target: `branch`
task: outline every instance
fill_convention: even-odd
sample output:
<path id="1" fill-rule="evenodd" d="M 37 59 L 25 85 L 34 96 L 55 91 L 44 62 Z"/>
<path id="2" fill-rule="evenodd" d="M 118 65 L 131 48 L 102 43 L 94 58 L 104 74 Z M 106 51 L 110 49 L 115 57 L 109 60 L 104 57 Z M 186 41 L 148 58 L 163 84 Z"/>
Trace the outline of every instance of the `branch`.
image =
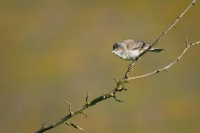
<path id="1" fill-rule="evenodd" d="M 51 124 L 46 126 L 43 124 L 41 129 L 38 129 L 40 130 L 33 132 L 36 133 L 42 133 L 57 126 L 61 124 L 78 114 L 83 114 L 81 113 L 85 114 L 84 110 L 92 106 L 96 105 L 96 104 L 105 100 L 112 97 L 116 99 L 117 101 L 116 95 L 115 97 L 115 93 L 119 91 L 126 90 L 123 86 L 122 82 L 119 81 L 117 87 L 109 93 L 108 94 L 104 94 L 96 98 L 89 102 L 88 103 L 88 99 L 89 93 L 86 98 L 87 99 L 86 101 L 87 103 L 82 107 L 76 111 L 75 112 L 71 112 L 71 104 L 69 102 L 65 101 L 63 101 L 69 105 L 69 109 L 70 113 L 56 122 L 55 122 Z M 66 123 L 69 125 L 79 129 L 76 125 L 72 123 Z M 82 128 L 80 129 L 81 131 L 82 129 Z"/>
<path id="2" fill-rule="evenodd" d="M 192 0 L 194 1 L 182 12 L 172 24 L 172 25 L 167 28 L 167 29 L 162 32 L 162 33 L 154 43 L 152 44 L 144 51 L 136 58 L 130 63 L 124 77 L 124 79 L 128 79 L 128 75 L 129 73 L 132 69 L 135 64 L 141 56 L 142 56 L 153 47 L 160 41 L 162 37 L 172 29 L 183 16 L 193 5 L 195 5 L 196 0 Z"/>
<path id="3" fill-rule="evenodd" d="M 124 90 L 128 90 L 125 88 L 124 89 L 124 84 L 129 82 L 127 81 L 131 80 L 141 78 L 153 75 L 156 71 L 157 73 L 159 72 L 167 69 L 176 63 L 190 47 L 196 45 L 200 43 L 200 42 L 193 43 L 189 45 L 188 44 L 186 40 L 187 45 L 186 48 L 180 56 L 173 62 L 169 65 L 162 69 L 143 75 L 135 77 L 132 77 L 128 78 L 128 75 L 139 58 L 145 54 L 149 49 L 157 44 L 164 35 L 165 34 L 174 27 L 175 27 L 176 24 L 180 19 L 190 8 L 196 1 L 197 0 L 193 0 L 193 1 L 181 14 L 170 27 L 163 32 L 154 43 L 150 45 L 148 49 L 147 49 L 142 53 L 134 60 L 131 62 L 127 70 L 123 79 L 119 81 L 115 79 L 117 85 L 116 86 L 113 90 L 108 93 L 102 95 L 96 98 L 89 102 L 88 100 L 89 94 L 89 92 L 86 98 L 86 104 L 84 105 L 79 109 L 77 111 L 71 112 L 71 105 L 69 102 L 65 101 L 69 106 L 69 111 L 70 113 L 59 120 L 55 122 L 48 125 L 44 125 L 43 123 L 42 127 L 38 130 L 33 133 L 42 133 L 50 129 L 54 128 L 59 125 L 70 119 L 78 114 L 84 114 L 87 116 L 84 111 L 85 110 L 88 108 L 93 106 L 100 102 L 101 102 L 110 98 L 114 98 L 115 100 L 116 101 L 121 102 L 121 100 L 117 99 L 116 95 L 115 94 Z M 69 122 L 65 123 L 75 128 L 77 128 L 81 130 L 83 130 L 83 129 L 72 123 Z"/>
<path id="4" fill-rule="evenodd" d="M 158 73 L 162 71 L 167 71 L 167 69 L 171 67 L 181 59 L 182 57 L 190 47 L 200 44 L 200 41 L 198 42 L 193 43 L 189 44 L 187 43 L 187 39 L 186 42 L 186 47 L 183 51 L 176 59 L 176 60 L 171 63 L 163 68 L 159 69 L 149 73 L 142 75 L 128 78 L 127 81 L 138 79 L 144 78 L 150 76 L 151 76 Z"/>

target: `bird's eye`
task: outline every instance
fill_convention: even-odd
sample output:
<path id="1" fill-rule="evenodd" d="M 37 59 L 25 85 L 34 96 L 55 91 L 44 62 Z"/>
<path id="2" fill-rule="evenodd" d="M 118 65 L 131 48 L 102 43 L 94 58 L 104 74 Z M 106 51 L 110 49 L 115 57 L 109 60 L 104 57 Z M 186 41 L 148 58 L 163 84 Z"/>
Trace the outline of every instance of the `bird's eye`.
<path id="1" fill-rule="evenodd" d="M 117 49 L 118 47 L 119 49 L 119 43 L 118 42 L 113 45 L 113 50 Z"/>

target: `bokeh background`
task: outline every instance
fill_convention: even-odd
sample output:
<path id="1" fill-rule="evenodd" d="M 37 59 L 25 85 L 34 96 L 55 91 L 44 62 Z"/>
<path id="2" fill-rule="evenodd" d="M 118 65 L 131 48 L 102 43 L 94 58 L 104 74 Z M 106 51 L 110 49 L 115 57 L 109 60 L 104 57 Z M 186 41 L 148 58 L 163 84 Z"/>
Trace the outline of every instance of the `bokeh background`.
<path id="1" fill-rule="evenodd" d="M 0 2 L 0 104 L 0 133 L 23 133 L 32 132 L 40 128 L 43 123 L 48 124 L 56 121 L 68 114 L 68 106 L 62 100 L 66 100 L 72 103 L 72 111 L 80 108 L 85 102 L 86 93 L 91 93 L 90 100 L 113 89 L 115 85 L 113 78 L 122 79 L 129 63 L 129 62 L 118 59 L 116 56 L 110 53 L 113 43 L 122 41 L 129 38 L 142 40 L 149 43 L 154 42 L 159 35 L 165 30 L 190 3 L 192 1 L 184 0 L 170 0 L 166 1 L 154 0 L 94 0 L 36 0 L 32 1 L 28 0 L 6 0 Z M 84 115 L 79 115 L 70 120 L 84 129 L 84 132 L 91 133 L 133 133 L 200 133 L 200 46 L 195 46 L 190 49 L 176 65 L 169 69 L 169 72 L 164 72 L 145 79 L 135 80 L 125 86 L 131 90 L 116 95 L 121 99 L 125 99 L 125 102 L 121 103 L 116 102 L 112 99 L 107 100 L 87 110 L 88 118 L 86 119 Z M 160 42 L 157 47 L 166 49 L 161 53 L 157 54 L 149 53 L 141 58 L 130 75 L 140 75 L 162 67 L 173 61 L 181 52 L 185 47 L 185 37 L 191 42 L 200 41 L 200 4 L 198 0 L 196 5 L 191 8 L 180 21 Z M 70 132 L 79 133 L 80 131 L 63 124 L 53 129 L 46 132 L 51 133 L 57 133 Z"/>

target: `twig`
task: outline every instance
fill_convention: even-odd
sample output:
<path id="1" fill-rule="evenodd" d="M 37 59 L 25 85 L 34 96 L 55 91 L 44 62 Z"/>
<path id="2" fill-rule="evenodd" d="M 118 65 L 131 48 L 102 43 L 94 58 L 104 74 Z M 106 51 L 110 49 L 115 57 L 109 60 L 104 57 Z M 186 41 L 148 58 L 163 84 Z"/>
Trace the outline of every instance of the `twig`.
<path id="1" fill-rule="evenodd" d="M 186 47 L 188 47 L 188 41 L 186 37 Z"/>
<path id="2" fill-rule="evenodd" d="M 172 24 L 172 25 L 162 32 L 162 33 L 155 42 L 150 45 L 149 46 L 145 51 L 144 51 L 136 58 L 129 64 L 128 69 L 125 74 L 124 79 L 124 80 L 128 79 L 128 75 L 129 73 L 132 69 L 135 64 L 141 56 L 142 56 L 153 47 L 160 41 L 162 37 L 172 29 L 183 16 L 193 5 L 195 5 L 196 0 L 192 0 L 194 1 L 182 12 Z"/>
<path id="3" fill-rule="evenodd" d="M 88 103 L 88 99 L 90 95 L 90 93 L 87 93 L 86 99 L 86 103 Z"/>
<path id="4" fill-rule="evenodd" d="M 183 51 L 176 59 L 176 60 L 171 63 L 163 68 L 159 69 L 149 73 L 142 75 L 128 78 L 127 80 L 129 81 L 132 80 L 144 78 L 150 76 L 151 76 L 158 73 L 162 71 L 167 71 L 167 69 L 171 67 L 181 59 L 182 57 L 191 46 L 196 46 L 194 45 L 200 44 L 200 41 L 198 42 L 193 43 L 189 44 L 187 44 L 187 39 L 186 42 L 187 46 L 186 47 Z"/>
<path id="5" fill-rule="evenodd" d="M 122 100 L 118 99 L 114 94 L 113 99 L 114 97 L 115 101 L 119 102 L 123 102 L 125 100 Z"/>
<path id="6" fill-rule="evenodd" d="M 118 80 L 114 78 L 113 78 L 116 83 L 118 83 Z"/>
<path id="7" fill-rule="evenodd" d="M 82 110 L 81 114 L 84 114 L 86 118 L 88 117 L 86 113 L 83 111 Z"/>
<path id="8" fill-rule="evenodd" d="M 71 126 L 82 131 L 84 130 L 82 128 L 78 126 L 73 123 L 69 122 L 65 123 L 69 126 Z"/>
<path id="9" fill-rule="evenodd" d="M 70 114 L 74 114 L 73 113 L 71 110 L 71 103 L 68 102 L 64 100 L 64 102 L 68 104 L 69 106 L 69 110 Z"/>

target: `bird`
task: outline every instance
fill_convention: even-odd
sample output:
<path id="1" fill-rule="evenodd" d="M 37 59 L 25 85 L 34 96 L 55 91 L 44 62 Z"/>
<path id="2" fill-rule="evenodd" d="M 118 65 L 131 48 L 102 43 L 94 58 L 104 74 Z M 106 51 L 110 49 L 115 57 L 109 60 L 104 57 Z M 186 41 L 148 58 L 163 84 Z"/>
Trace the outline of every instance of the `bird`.
<path id="1" fill-rule="evenodd" d="M 135 58 L 136 58 L 143 52 L 147 49 L 149 48 L 150 44 L 146 44 L 145 42 L 138 40 L 127 39 L 122 42 L 116 42 L 113 46 L 113 48 L 111 52 L 118 56 L 120 58 L 124 60 L 135 60 Z M 156 52 L 156 53 L 160 52 L 165 49 L 156 48 L 153 47 L 147 51 L 150 52 Z"/>

